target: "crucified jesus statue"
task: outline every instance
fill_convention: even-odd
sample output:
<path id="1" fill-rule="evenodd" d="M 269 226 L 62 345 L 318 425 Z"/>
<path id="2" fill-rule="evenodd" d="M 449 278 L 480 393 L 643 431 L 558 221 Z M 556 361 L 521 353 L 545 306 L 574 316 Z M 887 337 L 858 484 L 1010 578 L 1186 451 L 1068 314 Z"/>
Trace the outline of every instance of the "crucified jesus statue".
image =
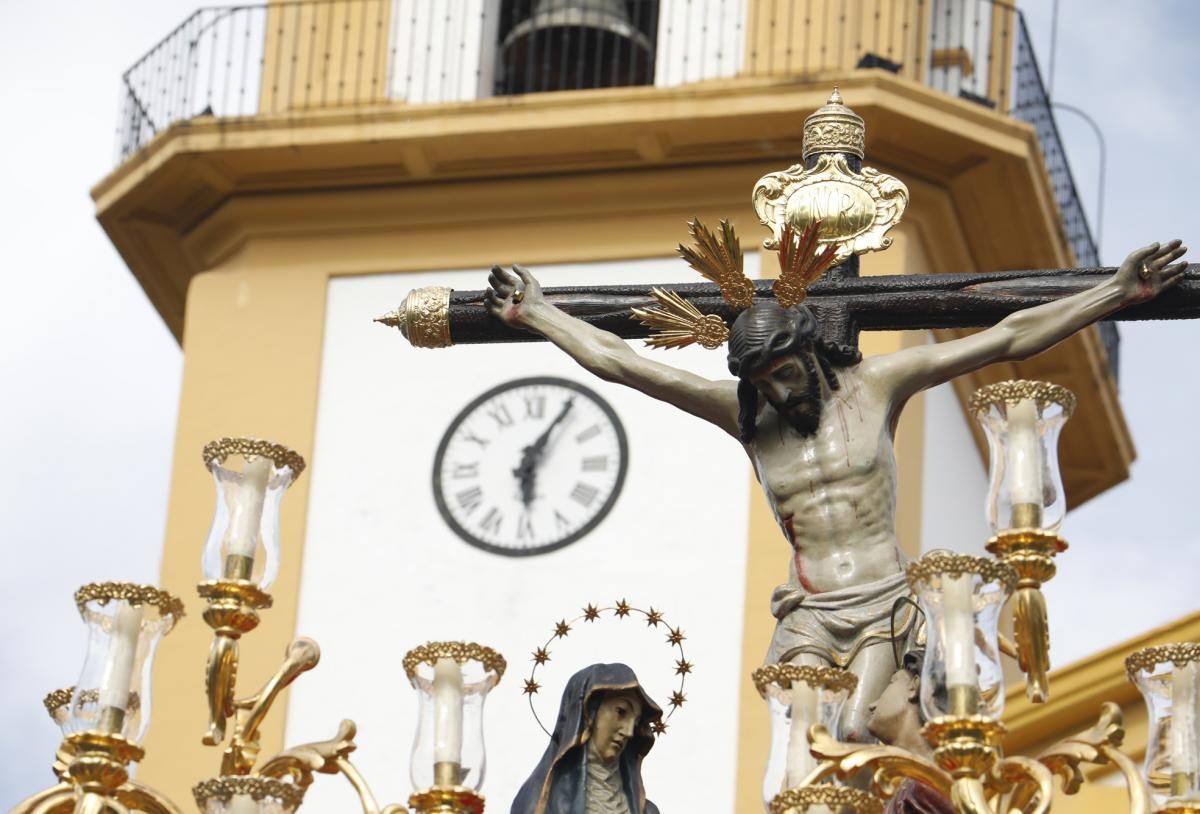
<path id="1" fill-rule="evenodd" d="M 545 301 L 538 281 L 525 267 L 493 268 L 486 297 L 488 310 L 505 324 L 538 333 L 602 379 L 626 385 L 716 425 L 743 445 L 792 552 L 789 581 L 775 590 L 771 604 L 777 623 L 767 661 L 826 664 L 850 669 L 859 676 L 858 688 L 843 708 L 842 739 L 867 740 L 868 707 L 884 691 L 893 673 L 891 614 L 896 598 L 907 595 L 903 558 L 895 532 L 896 477 L 894 434 L 905 403 L 919 392 L 992 363 L 1029 358 L 1124 307 L 1152 299 L 1182 278 L 1184 247 L 1176 240 L 1133 251 L 1110 278 L 1078 294 L 1013 313 L 992 327 L 970 336 L 864 359 L 856 348 L 823 339 L 813 312 L 805 305 L 786 307 L 771 299 L 757 300 L 734 320 L 728 340 L 728 366 L 735 380 L 714 381 L 645 357 L 614 335 L 572 317 Z M 908 618 L 901 626 L 903 634 L 914 622 Z"/>

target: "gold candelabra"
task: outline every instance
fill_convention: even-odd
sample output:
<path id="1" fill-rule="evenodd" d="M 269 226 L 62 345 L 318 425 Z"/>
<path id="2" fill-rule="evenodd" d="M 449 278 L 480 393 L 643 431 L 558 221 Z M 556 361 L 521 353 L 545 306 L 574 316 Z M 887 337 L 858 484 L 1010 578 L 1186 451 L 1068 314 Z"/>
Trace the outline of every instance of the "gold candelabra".
<path id="1" fill-rule="evenodd" d="M 400 804 L 380 805 L 349 756 L 355 749 L 356 723 L 343 719 L 332 739 L 295 746 L 260 761 L 259 730 L 281 691 L 320 662 L 317 642 L 301 637 L 290 643 L 277 670 L 252 695 L 237 696 L 239 641 L 259 625 L 259 612 L 272 607 L 269 587 L 279 567 L 279 508 L 284 492 L 306 467 L 302 457 L 285 447 L 258 439 L 224 438 L 206 445 L 202 455 L 217 487 L 216 513 L 203 552 L 204 579 L 196 589 L 207 604 L 202 616 L 214 632 L 206 667 L 208 722 L 202 743 L 223 749 L 218 776 L 199 782 L 193 789 L 195 804 L 206 814 L 291 814 L 299 808 L 316 774 L 341 774 L 358 794 L 364 814 L 400 814 L 409 810 Z M 45 707 L 65 733 L 53 767 L 59 783 L 17 804 L 9 814 L 180 814 L 180 809 L 162 794 L 130 780 L 130 767 L 145 757 L 140 744 L 149 722 L 150 675 L 156 642 L 183 616 L 182 602 L 155 588 L 124 583 L 84 585 L 75 600 L 90 631 L 89 653 L 76 686 L 48 694 Z M 482 762 L 482 702 L 488 691 L 498 683 L 505 669 L 504 658 L 487 647 L 465 642 L 433 642 L 414 649 L 405 658 L 405 670 L 430 711 L 421 718 L 438 724 L 419 729 L 414 753 L 414 791 L 407 804 L 417 814 L 482 814 L 485 800 L 478 792 Z M 474 771 L 462 770 L 464 751 L 471 754 Z M 415 762 L 425 760 L 428 778 Z"/>

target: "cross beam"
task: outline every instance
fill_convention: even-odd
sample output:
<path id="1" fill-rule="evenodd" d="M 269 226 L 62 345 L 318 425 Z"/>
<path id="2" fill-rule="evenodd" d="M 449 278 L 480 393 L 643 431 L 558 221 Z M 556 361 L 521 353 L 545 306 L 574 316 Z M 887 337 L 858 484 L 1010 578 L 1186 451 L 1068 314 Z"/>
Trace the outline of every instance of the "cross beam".
<path id="1" fill-rule="evenodd" d="M 1075 294 L 1093 286 L 1116 271 L 1110 267 L 994 272 L 880 276 L 866 277 L 830 275 L 810 287 L 806 304 L 812 309 L 828 339 L 856 345 L 860 330 L 911 330 L 992 326 L 1009 314 Z M 413 309 L 403 306 L 377 321 L 399 328 L 415 345 L 434 346 L 418 339 L 418 333 L 426 337 L 448 328 L 449 344 L 465 344 L 542 341 L 544 337 L 507 326 L 490 316 L 484 302 L 485 290 L 449 292 L 448 304 L 413 317 Z M 650 330 L 632 316 L 631 308 L 652 306 L 651 285 L 543 288 L 544 299 L 570 315 L 626 339 L 645 338 Z M 1174 287 L 1153 300 L 1118 311 L 1110 320 L 1200 319 L 1200 264 L 1191 264 Z M 718 314 L 730 325 L 739 312 L 723 300 L 714 283 L 666 285 L 704 313 Z M 758 297 L 773 297 L 770 279 L 755 282 Z M 430 330 L 430 318 L 446 322 Z M 411 292 L 405 303 L 424 291 Z"/>

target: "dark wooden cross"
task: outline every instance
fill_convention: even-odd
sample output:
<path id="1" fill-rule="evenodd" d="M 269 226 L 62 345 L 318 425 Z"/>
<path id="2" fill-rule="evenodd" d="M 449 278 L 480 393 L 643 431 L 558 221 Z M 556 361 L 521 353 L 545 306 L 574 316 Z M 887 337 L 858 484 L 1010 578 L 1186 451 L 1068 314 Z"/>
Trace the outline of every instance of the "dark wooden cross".
<path id="1" fill-rule="evenodd" d="M 853 259 L 810 286 L 805 304 L 812 309 L 828 339 L 856 345 L 861 330 L 912 330 L 991 326 L 1011 313 L 1068 296 L 1094 286 L 1117 270 L 1111 267 L 859 277 Z M 546 300 L 568 314 L 624 338 L 644 338 L 650 330 L 632 316 L 631 308 L 652 306 L 651 285 L 552 287 L 542 289 Z M 506 326 L 489 314 L 484 303 L 485 290 L 451 292 L 449 313 L 450 335 L 453 344 L 542 341 L 542 336 Z M 1153 300 L 1118 311 L 1110 320 L 1200 319 L 1200 264 L 1191 264 L 1174 287 Z M 719 314 L 729 325 L 739 312 L 723 300 L 716 284 L 669 284 L 661 285 L 678 293 L 703 313 Z M 755 281 L 757 297 L 773 298 L 770 280 Z"/>

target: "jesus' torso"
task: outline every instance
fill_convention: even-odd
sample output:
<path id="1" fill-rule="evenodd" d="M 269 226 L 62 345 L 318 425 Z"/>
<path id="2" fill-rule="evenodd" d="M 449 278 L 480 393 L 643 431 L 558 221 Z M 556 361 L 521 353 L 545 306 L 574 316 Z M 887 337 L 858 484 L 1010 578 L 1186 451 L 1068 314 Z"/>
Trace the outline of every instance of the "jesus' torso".
<path id="1" fill-rule="evenodd" d="M 746 446 L 781 529 L 793 547 L 795 578 L 804 589 L 816 593 L 869 583 L 895 574 L 903 568 L 895 533 L 896 471 L 889 404 L 865 385 L 860 367 L 838 370 L 839 387 L 824 402 L 816 434 L 805 438 L 769 406 L 760 412 L 755 440 Z"/>

